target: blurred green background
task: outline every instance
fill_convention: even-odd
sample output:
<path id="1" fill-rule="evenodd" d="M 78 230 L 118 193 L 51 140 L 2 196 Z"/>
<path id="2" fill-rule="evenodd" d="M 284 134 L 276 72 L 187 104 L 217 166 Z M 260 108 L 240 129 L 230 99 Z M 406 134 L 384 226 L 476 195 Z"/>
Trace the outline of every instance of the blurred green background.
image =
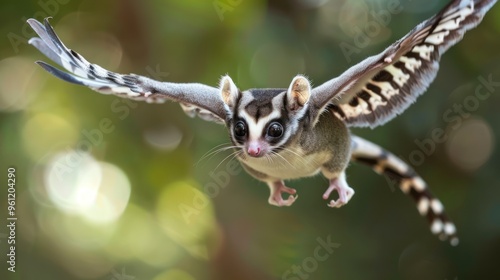
<path id="1" fill-rule="evenodd" d="M 424 219 L 419 216 L 412 201 L 384 178 L 355 163 L 348 170 L 348 182 L 357 192 L 348 205 L 340 209 L 329 209 L 321 198 L 328 180 L 318 177 L 287 183 L 298 190 L 300 198 L 290 209 L 267 205 L 268 188 L 242 171 L 227 151 L 211 156 L 211 149 L 229 141 L 224 127 L 185 116 L 177 104 L 149 105 L 106 96 L 55 79 L 32 62 L 47 59 L 25 41 L 35 34 L 25 25 L 26 18 L 53 15 L 51 22 L 64 43 L 93 62 L 116 72 L 142 74 L 173 82 L 198 82 L 216 86 L 221 75 L 228 73 L 241 89 L 256 87 L 287 87 L 295 74 L 304 73 L 317 85 L 337 75 L 365 57 L 377 53 L 444 6 L 447 1 L 245 0 L 121 1 L 45 0 L 1 2 L 0 89 L 0 279 L 204 280 L 213 279 L 499 279 L 498 260 L 500 245 L 500 150 L 500 87 L 491 87 L 491 95 L 484 101 L 473 96 L 482 78 L 500 82 L 500 7 L 496 6 L 486 16 L 479 28 L 467 33 L 464 40 L 445 54 L 437 79 L 419 101 L 399 117 L 379 129 L 353 129 L 355 133 L 386 147 L 413 165 L 431 187 L 457 225 L 461 243 L 454 248 L 432 236 Z M 16 273 L 7 272 L 7 168 L 16 167 L 17 188 Z M 441 128 L 445 131 L 447 140 L 427 147 L 428 155 L 417 145 Z M 375 18 L 390 5 L 397 8 L 384 23 Z M 467 109 L 460 115 L 453 104 L 465 104 Z M 321 244 L 329 241 L 335 245 L 333 250 L 322 249 Z M 359 32 L 369 33 L 364 39 Z"/>

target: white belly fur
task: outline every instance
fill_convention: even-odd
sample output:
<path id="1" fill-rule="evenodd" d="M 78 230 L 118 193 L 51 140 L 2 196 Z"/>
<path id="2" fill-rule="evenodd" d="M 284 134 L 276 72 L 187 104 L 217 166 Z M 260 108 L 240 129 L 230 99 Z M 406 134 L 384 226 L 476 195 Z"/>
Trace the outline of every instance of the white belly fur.
<path id="1" fill-rule="evenodd" d="M 273 155 L 271 159 L 265 157 L 257 158 L 247 157 L 245 160 L 239 159 L 244 163 L 251 168 L 261 173 L 263 173 L 273 178 L 286 180 L 287 179 L 294 179 L 316 175 L 320 170 L 321 166 L 328 160 L 331 155 L 328 153 L 317 153 L 304 156 L 304 153 L 300 150 L 295 150 L 294 152 L 286 151 L 279 152 L 279 155 Z"/>

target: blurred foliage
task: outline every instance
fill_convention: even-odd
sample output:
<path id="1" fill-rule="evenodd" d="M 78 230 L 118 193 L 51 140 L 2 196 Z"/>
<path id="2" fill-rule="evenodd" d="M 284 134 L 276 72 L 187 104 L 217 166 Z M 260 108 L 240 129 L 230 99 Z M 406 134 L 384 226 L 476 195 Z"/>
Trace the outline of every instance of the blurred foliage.
<path id="1" fill-rule="evenodd" d="M 185 117 L 177 104 L 153 105 L 124 101 L 116 97 L 99 95 L 83 87 L 68 84 L 54 78 L 32 63 L 45 58 L 25 41 L 35 34 L 25 24 L 26 18 L 53 15 L 51 22 L 64 42 L 91 61 L 117 72 L 134 72 L 176 82 L 199 82 L 216 86 L 221 75 L 229 73 L 240 88 L 261 87 L 287 87 L 295 73 L 306 73 L 316 85 L 337 75 L 354 63 L 380 51 L 445 5 L 448 1 L 264 0 L 249 1 L 245 0 L 123 1 L 42 0 L 38 1 L 4 1 L 1 5 L 3 23 L 0 28 L 3 38 L 0 48 L 0 186 L 5 187 L 7 167 L 17 168 L 17 273 L 6 271 L 6 228 L 0 230 L 1 279 L 152 279 L 156 280 L 257 279 L 498 279 L 497 258 L 500 247 L 500 153 L 497 147 L 500 139 L 499 88 L 468 112 L 451 123 L 443 115 L 455 105 L 469 102 L 482 77 L 500 81 L 500 9 L 497 5 L 486 16 L 479 28 L 468 33 L 465 39 L 444 56 L 438 76 L 426 94 L 400 117 L 375 130 L 357 129 L 352 131 L 387 148 L 407 161 L 431 147 L 420 148 L 418 144 L 430 138 L 436 129 L 443 129 L 448 137 L 414 166 L 441 199 L 458 228 L 461 244 L 454 249 L 430 234 L 426 222 L 418 214 L 413 203 L 386 180 L 364 167 L 352 166 L 348 172 L 350 185 L 356 189 L 356 194 L 349 204 L 341 209 L 329 209 L 320 197 L 328 182 L 320 177 L 291 182 L 301 197 L 291 208 L 276 208 L 267 204 L 268 188 L 243 172 L 236 162 L 228 159 L 229 151 L 210 156 L 209 150 L 229 141 L 224 127 Z M 399 4 L 400 11 L 390 17 L 366 43 L 347 56 L 342 52 L 341 43 L 354 45 L 360 33 L 389 2 Z M 327 239 L 338 245 L 323 262 L 315 259 L 316 249 Z M 6 221 L 6 193 L 3 189 L 0 204 L 1 221 Z M 286 274 L 299 265 L 305 275 Z"/>

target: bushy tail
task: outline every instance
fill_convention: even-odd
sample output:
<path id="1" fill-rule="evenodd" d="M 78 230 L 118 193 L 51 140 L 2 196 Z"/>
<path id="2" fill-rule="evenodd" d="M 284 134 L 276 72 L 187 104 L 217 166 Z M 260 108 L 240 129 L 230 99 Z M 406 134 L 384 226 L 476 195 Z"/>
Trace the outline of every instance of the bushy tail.
<path id="1" fill-rule="evenodd" d="M 375 144 L 356 136 L 352 136 L 352 161 L 362 163 L 369 166 L 378 173 L 387 176 L 398 184 L 401 190 L 415 201 L 419 213 L 427 218 L 432 233 L 438 235 L 441 240 L 449 240 L 452 246 L 456 246 L 459 241 L 454 223 L 445 214 L 443 205 L 430 191 L 427 185 L 423 180 L 410 166 L 394 155 Z"/>

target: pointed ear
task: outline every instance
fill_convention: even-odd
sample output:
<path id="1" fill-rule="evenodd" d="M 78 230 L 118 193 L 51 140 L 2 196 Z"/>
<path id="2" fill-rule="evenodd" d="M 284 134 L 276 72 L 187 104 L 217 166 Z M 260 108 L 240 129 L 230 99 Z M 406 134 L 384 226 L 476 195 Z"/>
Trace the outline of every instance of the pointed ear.
<path id="1" fill-rule="evenodd" d="M 220 90 L 223 101 L 229 108 L 233 108 L 236 104 L 236 102 L 239 96 L 239 90 L 228 75 L 224 76 L 223 76 L 220 82 Z"/>
<path id="2" fill-rule="evenodd" d="M 299 75 L 292 80 L 292 82 L 289 87 L 287 92 L 288 106 L 290 110 L 297 110 L 303 107 L 309 100 L 311 93 L 311 86 L 309 80 L 303 76 Z"/>

